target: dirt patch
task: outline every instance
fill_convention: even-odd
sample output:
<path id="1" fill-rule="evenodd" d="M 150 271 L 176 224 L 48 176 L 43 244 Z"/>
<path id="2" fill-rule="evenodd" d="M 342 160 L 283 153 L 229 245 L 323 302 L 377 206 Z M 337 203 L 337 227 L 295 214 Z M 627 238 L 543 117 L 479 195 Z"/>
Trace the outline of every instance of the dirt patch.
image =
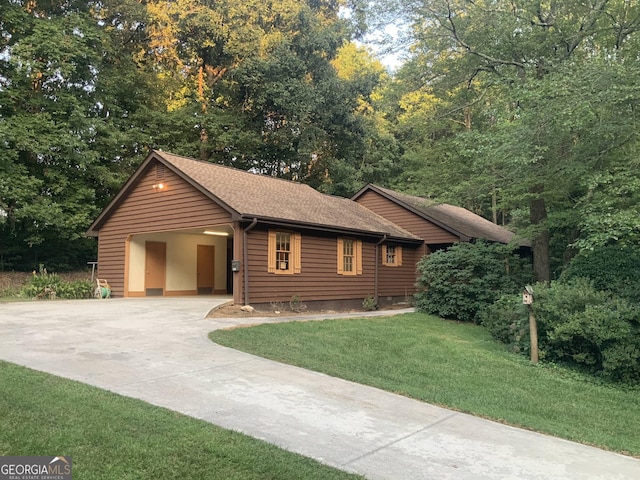
<path id="1" fill-rule="evenodd" d="M 316 311 L 310 311 L 306 310 L 298 312 L 287 310 L 273 310 L 269 311 L 267 310 L 248 312 L 241 310 L 242 306 L 240 305 L 236 305 L 224 304 L 209 313 L 208 317 L 213 318 L 226 318 L 275 317 L 294 316 L 324 313 L 328 312 Z"/>
<path id="2" fill-rule="evenodd" d="M 240 318 L 263 317 L 292 317 L 305 315 L 345 313 L 357 313 L 364 312 L 364 310 L 350 310 L 346 311 L 324 310 L 319 311 L 313 310 L 303 310 L 298 312 L 287 309 L 279 310 L 267 310 L 248 312 L 241 310 L 242 306 L 238 305 L 225 304 L 213 310 L 208 315 L 209 318 Z M 407 308 L 407 305 L 395 305 L 383 308 L 383 310 L 394 310 Z"/>

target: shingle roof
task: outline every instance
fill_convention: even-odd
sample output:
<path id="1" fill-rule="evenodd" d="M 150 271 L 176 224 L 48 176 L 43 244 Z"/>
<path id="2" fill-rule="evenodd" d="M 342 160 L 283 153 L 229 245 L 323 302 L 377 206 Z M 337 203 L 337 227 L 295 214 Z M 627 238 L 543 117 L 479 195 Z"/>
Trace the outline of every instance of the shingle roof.
<path id="1" fill-rule="evenodd" d="M 373 185 L 369 185 L 356 194 L 355 198 L 368 189 L 376 191 L 404 206 L 409 208 L 426 219 L 434 222 L 457 234 L 464 236 L 470 239 L 483 239 L 507 244 L 515 239 L 515 234 L 507 229 L 496 224 L 464 208 L 447 204 L 438 204 L 430 200 Z M 525 240 L 520 242 L 521 246 L 529 243 Z"/>
<path id="2" fill-rule="evenodd" d="M 267 219 L 323 228 L 330 228 L 374 234 L 385 234 L 392 238 L 419 241 L 418 237 L 353 201 L 349 199 L 322 194 L 308 185 L 244 171 L 232 168 L 154 150 L 153 155 L 173 166 L 240 216 L 249 219 L 256 217 L 263 220 Z"/>

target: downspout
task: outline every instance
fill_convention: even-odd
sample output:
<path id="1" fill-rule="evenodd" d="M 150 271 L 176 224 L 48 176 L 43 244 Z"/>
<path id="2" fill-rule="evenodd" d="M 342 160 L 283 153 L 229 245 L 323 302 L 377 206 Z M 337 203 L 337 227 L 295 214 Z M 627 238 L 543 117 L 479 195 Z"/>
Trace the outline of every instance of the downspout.
<path id="1" fill-rule="evenodd" d="M 378 299 L 378 280 L 379 250 L 379 246 L 388 238 L 386 233 L 382 238 L 375 246 L 375 264 L 374 287 L 374 297 L 377 305 Z"/>
<path id="2" fill-rule="evenodd" d="M 244 304 L 249 306 L 249 286 L 248 263 L 248 256 L 247 235 L 256 225 L 258 221 L 255 217 L 249 226 L 243 230 L 243 261 L 244 295 Z"/>

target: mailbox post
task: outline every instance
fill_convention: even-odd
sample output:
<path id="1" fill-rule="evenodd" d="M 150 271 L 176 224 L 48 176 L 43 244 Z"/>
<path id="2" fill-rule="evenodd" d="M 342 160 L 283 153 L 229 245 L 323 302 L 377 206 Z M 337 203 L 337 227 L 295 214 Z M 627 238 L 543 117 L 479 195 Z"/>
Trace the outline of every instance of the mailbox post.
<path id="1" fill-rule="evenodd" d="M 538 344 L 537 325 L 532 305 L 534 297 L 533 292 L 533 288 L 527 284 L 524 289 L 522 294 L 523 296 L 523 304 L 527 305 L 529 314 L 530 339 L 531 351 L 531 361 L 534 363 L 538 363 Z"/>

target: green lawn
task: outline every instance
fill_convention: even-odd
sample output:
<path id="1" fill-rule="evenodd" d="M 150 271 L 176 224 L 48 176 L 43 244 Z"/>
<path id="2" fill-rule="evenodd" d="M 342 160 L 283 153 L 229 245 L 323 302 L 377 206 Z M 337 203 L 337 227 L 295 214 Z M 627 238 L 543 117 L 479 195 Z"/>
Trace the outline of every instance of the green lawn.
<path id="1" fill-rule="evenodd" d="M 279 361 L 326 373 L 330 375 L 377 387 L 428 402 L 565 438 L 633 455 L 640 456 L 640 436 L 637 429 L 640 416 L 640 388 L 625 388 L 598 383 L 589 377 L 552 365 L 532 365 L 526 358 L 507 352 L 503 346 L 492 339 L 483 327 L 443 320 L 436 317 L 415 313 L 395 317 L 286 323 L 211 332 L 210 338 L 217 343 Z"/>
<path id="2" fill-rule="evenodd" d="M 353 479 L 361 477 L 348 474 L 258 440 L 164 409 L 89 386 L 0 361 L 0 455 L 60 455 L 73 457 L 73 479 L 109 480 L 120 479 L 142 480 L 181 479 L 260 479 Z"/>

